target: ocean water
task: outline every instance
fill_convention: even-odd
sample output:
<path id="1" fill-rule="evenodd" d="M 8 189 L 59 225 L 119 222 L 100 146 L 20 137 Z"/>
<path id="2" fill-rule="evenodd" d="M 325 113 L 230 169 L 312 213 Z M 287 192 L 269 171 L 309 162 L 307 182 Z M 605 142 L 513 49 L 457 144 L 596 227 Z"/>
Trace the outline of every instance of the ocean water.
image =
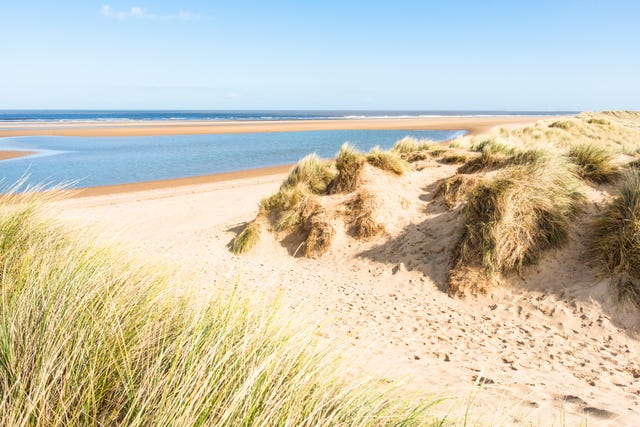
<path id="1" fill-rule="evenodd" d="M 421 110 L 266 110 L 237 110 L 233 111 L 211 110 L 194 110 L 190 111 L 180 110 L 173 111 L 169 110 L 0 110 L 0 129 L 3 123 L 10 123 L 18 121 L 31 121 L 35 122 L 46 121 L 117 121 L 197 120 L 311 120 L 334 119 L 397 117 L 427 117 L 472 116 L 485 117 L 489 116 L 556 115 L 572 114 L 577 112 L 565 111 L 481 111 Z"/>
<path id="2" fill-rule="evenodd" d="M 389 148 L 399 139 L 408 136 L 442 141 L 463 135 L 465 131 L 453 130 L 447 131 L 324 130 L 317 131 L 231 134 L 146 136 L 126 137 L 83 137 L 37 136 L 0 138 L 0 150 L 20 150 L 35 151 L 39 154 L 0 162 L 0 180 L 4 188 L 15 183 L 23 177 L 27 177 L 27 184 L 52 186 L 65 182 L 75 188 L 196 176 L 293 163 L 313 151 L 323 158 L 333 158 L 342 144 L 349 141 L 365 152 L 377 145 L 384 149 Z"/>

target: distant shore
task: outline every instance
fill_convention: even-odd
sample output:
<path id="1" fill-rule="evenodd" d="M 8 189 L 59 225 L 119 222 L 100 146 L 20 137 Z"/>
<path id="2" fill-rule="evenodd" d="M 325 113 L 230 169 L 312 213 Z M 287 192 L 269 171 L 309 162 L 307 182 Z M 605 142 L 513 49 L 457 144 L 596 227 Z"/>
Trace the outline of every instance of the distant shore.
<path id="1" fill-rule="evenodd" d="M 143 136 L 246 133 L 259 132 L 284 132 L 330 130 L 466 130 L 470 135 L 486 133 L 491 128 L 501 125 L 518 125 L 530 123 L 540 120 L 541 116 L 497 116 L 495 117 L 457 117 L 360 119 L 277 121 L 228 121 L 224 122 L 212 121 L 194 121 L 174 123 L 144 121 L 138 122 L 43 122 L 39 123 L 27 122 L 16 122 L 0 125 L 0 137 L 35 136 L 78 136 L 87 137 L 110 136 Z M 272 175 L 285 173 L 292 165 L 283 165 L 270 167 L 194 177 L 77 189 L 70 193 L 76 197 L 81 197 L 150 190 L 208 183 L 252 177 Z M 25 151 L 0 151 L 0 161 L 27 155 L 34 153 Z"/>

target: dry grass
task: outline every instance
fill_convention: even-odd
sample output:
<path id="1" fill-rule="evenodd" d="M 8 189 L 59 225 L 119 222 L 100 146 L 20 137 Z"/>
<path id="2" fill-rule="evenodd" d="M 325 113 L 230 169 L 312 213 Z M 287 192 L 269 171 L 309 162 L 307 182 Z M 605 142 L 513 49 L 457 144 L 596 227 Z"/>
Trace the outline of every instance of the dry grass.
<path id="1" fill-rule="evenodd" d="M 595 183 L 607 183 L 612 181 L 618 174 L 618 169 L 613 163 L 613 154 L 605 148 L 593 143 L 579 143 L 572 146 L 568 152 L 568 156 L 571 161 L 578 166 L 578 174 L 585 179 Z"/>
<path id="2" fill-rule="evenodd" d="M 332 170 L 331 162 L 321 159 L 315 154 L 309 154 L 298 162 L 282 185 L 284 187 L 291 188 L 303 183 L 313 194 L 321 194 L 325 193 L 329 184 L 333 179 L 335 174 Z"/>
<path id="3" fill-rule="evenodd" d="M 433 146 L 433 141 L 425 139 L 418 139 L 411 137 L 407 136 L 397 141 L 394 145 L 391 150 L 396 152 L 400 154 L 404 154 L 416 152 L 421 151 L 426 151 L 430 150 Z"/>
<path id="4" fill-rule="evenodd" d="M 260 211 L 259 215 L 264 215 L 270 218 L 274 223 L 276 230 L 281 231 L 292 230 L 300 225 L 300 210 L 303 202 L 312 195 L 313 195 L 305 183 L 299 183 L 292 187 L 283 185 L 276 193 L 269 197 L 263 199 L 260 203 Z"/>
<path id="5" fill-rule="evenodd" d="M 374 147 L 366 156 L 367 162 L 374 167 L 390 172 L 396 175 L 403 175 L 409 168 L 407 162 L 403 160 L 397 152 L 393 151 L 381 151 L 378 147 Z"/>
<path id="6" fill-rule="evenodd" d="M 374 220 L 374 215 L 377 205 L 374 195 L 367 190 L 361 190 L 356 195 L 347 205 L 348 224 L 351 228 L 352 235 L 359 239 L 368 239 L 381 234 L 384 232 L 384 226 Z"/>
<path id="7" fill-rule="evenodd" d="M 623 176 L 617 187 L 617 196 L 596 221 L 594 234 L 589 243 L 589 254 L 591 258 L 599 260 L 602 267 L 612 278 L 612 283 L 619 297 L 624 300 L 630 300 L 640 308 L 640 170 L 631 167 Z"/>
<path id="8" fill-rule="evenodd" d="M 309 197 L 304 202 L 301 209 L 302 227 L 302 231 L 306 234 L 305 241 L 302 251 L 305 256 L 313 258 L 317 258 L 326 252 L 330 247 L 335 235 L 335 230 L 332 224 L 325 208 L 319 203 L 315 197 Z"/>
<path id="9" fill-rule="evenodd" d="M 457 174 L 451 177 L 447 178 L 440 181 L 436 190 L 433 195 L 434 199 L 441 197 L 445 206 L 448 210 L 452 210 L 459 206 L 461 202 L 466 201 L 470 190 L 477 184 L 478 179 L 475 177 Z"/>
<path id="10" fill-rule="evenodd" d="M 449 277 L 449 286 L 453 293 L 463 292 L 470 284 L 460 272 L 470 267 L 482 271 L 489 280 L 494 273 L 508 273 L 519 270 L 524 266 L 535 262 L 546 249 L 559 247 L 566 242 L 572 220 L 575 216 L 583 197 L 572 168 L 559 157 L 552 157 L 543 162 L 510 167 L 501 171 L 493 177 L 484 179 L 474 187 L 464 211 L 464 231 L 455 251 L 454 267 Z M 476 284 L 482 290 L 482 284 Z"/>
<path id="11" fill-rule="evenodd" d="M 247 224 L 243 230 L 234 240 L 232 244 L 232 252 L 237 255 L 249 252 L 253 247 L 255 247 L 259 240 L 262 228 L 258 221 L 258 217 L 256 219 Z"/>
<path id="12" fill-rule="evenodd" d="M 330 194 L 343 193 L 349 193 L 355 191 L 360 184 L 363 169 L 366 162 L 365 156 L 348 143 L 344 143 L 336 156 L 335 165 L 338 172 L 334 179 L 331 183 L 328 190 Z"/>

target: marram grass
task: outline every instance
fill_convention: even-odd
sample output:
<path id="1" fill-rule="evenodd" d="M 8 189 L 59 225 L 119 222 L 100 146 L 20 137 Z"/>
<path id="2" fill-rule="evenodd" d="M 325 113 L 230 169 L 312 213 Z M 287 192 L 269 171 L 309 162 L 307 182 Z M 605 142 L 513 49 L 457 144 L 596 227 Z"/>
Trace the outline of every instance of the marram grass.
<path id="1" fill-rule="evenodd" d="M 594 229 L 594 233 L 589 243 L 589 258 L 598 260 L 603 268 L 612 278 L 612 284 L 618 296 L 623 300 L 628 300 L 640 307 L 640 170 L 631 167 L 622 177 L 616 188 L 617 196 L 597 219 Z"/>
<path id="2" fill-rule="evenodd" d="M 168 279 L 149 268 L 140 267 L 109 250 L 94 249 L 89 242 L 41 221 L 32 206 L 0 203 L 0 271 L 2 306 L 0 321 L 0 419 L 3 425 L 89 426 L 115 425 L 236 425 L 240 426 L 293 425 L 429 425 L 428 404 L 392 398 L 373 386 L 349 386 L 337 379 L 336 366 L 314 349 L 313 341 L 291 333 L 274 308 L 256 309 L 238 295 L 197 302 L 175 291 L 180 286 L 167 287 Z"/>

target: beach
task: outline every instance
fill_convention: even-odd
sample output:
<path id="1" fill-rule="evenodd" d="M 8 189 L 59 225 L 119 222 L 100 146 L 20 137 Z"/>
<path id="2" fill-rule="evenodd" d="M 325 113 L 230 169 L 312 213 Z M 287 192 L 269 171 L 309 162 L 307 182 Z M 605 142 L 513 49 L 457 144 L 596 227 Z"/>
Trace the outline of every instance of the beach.
<path id="1" fill-rule="evenodd" d="M 265 236 L 250 255 L 234 256 L 228 246 L 247 223 L 257 215 L 259 200 L 278 190 L 290 167 L 285 166 L 209 177 L 82 190 L 51 205 L 58 218 L 75 229 L 99 230 L 102 241 L 120 244 L 135 256 L 177 267 L 179 282 L 205 294 L 213 289 L 239 287 L 254 298 L 264 295 L 279 299 L 285 308 L 316 330 L 321 343 L 342 342 L 346 376 L 383 378 L 401 382 L 411 390 L 436 394 L 444 392 L 464 410 L 466 404 L 456 399 L 474 394 L 473 409 L 498 416 L 487 424 L 501 424 L 513 418 L 538 420 L 543 425 L 584 422 L 586 415 L 592 425 L 607 424 L 611 419 L 627 424 L 639 413 L 635 355 L 640 351 L 640 345 L 635 338 L 635 315 L 617 311 L 614 299 L 607 292 L 607 283 L 582 262 L 583 244 L 576 236 L 562 253 L 548 256 L 528 276 L 512 286 L 495 289 L 490 295 L 453 299 L 443 290 L 460 213 L 446 211 L 434 197 L 435 183 L 454 174 L 457 166 L 432 162 L 390 183 L 385 173 L 372 173 L 364 178 L 368 189 L 380 197 L 384 237 L 360 242 L 339 231 L 330 252 L 318 258 L 291 257 L 297 251 L 295 242 L 279 241 L 276 234 Z M 589 197 L 598 206 L 608 200 L 605 190 L 590 190 Z M 575 236 L 587 235 L 588 221 L 577 221 Z M 475 132 L 500 120 L 474 121 Z M 481 392 L 473 387 L 478 378 L 485 378 Z M 517 127 L 524 119 L 507 119 L 509 126 Z M 451 127 L 465 128 L 465 121 L 451 121 Z M 410 126 L 429 126 L 428 121 L 421 121 Z"/>

